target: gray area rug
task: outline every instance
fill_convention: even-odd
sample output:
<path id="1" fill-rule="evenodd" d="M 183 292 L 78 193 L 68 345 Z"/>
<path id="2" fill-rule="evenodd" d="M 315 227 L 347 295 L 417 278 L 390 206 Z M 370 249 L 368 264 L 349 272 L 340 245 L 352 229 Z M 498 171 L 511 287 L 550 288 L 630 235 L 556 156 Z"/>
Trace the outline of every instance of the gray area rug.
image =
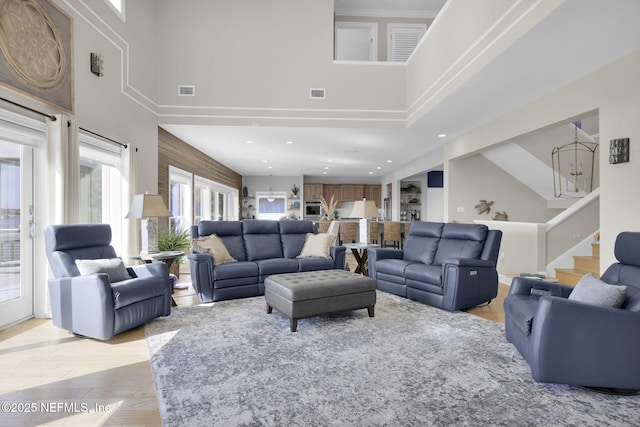
<path id="1" fill-rule="evenodd" d="M 364 310 L 300 320 L 297 333 L 290 333 L 288 319 L 279 313 L 267 314 L 263 296 L 174 309 L 170 317 L 153 320 L 145 328 L 161 415 L 165 426 L 414 426 L 484 426 L 488 425 L 533 426 L 573 425 L 578 426 L 611 426 L 638 425 L 640 418 L 640 396 L 623 397 L 600 394 L 563 385 L 533 383 L 528 366 L 504 336 L 503 325 L 461 312 L 451 313 L 379 291 L 375 317 L 370 319 Z"/>

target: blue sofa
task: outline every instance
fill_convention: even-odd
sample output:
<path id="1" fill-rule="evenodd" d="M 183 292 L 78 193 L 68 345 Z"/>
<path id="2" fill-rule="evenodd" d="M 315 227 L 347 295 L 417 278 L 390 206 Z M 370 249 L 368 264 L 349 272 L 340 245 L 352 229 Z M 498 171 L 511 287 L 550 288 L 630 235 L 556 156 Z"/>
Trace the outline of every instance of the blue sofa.
<path id="1" fill-rule="evenodd" d="M 489 230 L 486 225 L 425 222 L 412 222 L 403 249 L 369 248 L 369 275 L 376 280 L 378 289 L 451 311 L 469 308 L 490 301 L 496 297 L 498 288 L 498 276 L 496 267 L 502 232 L 498 230 Z"/>
<path id="2" fill-rule="evenodd" d="M 48 281 L 53 324 L 58 327 L 86 337 L 107 340 L 113 336 L 143 324 L 157 317 L 171 315 L 171 288 L 167 265 L 162 262 L 153 263 L 125 268 L 122 263 L 120 273 L 114 270 L 81 276 L 76 260 L 93 260 L 97 264 L 107 260 L 117 258 L 116 252 L 110 244 L 112 236 L 109 224 L 71 224 L 48 226 L 44 232 L 46 253 L 54 278 Z"/>
<path id="3" fill-rule="evenodd" d="M 600 290 L 591 294 L 592 301 L 586 301 L 571 294 L 581 286 L 582 279 L 575 287 L 550 282 L 519 277 L 514 278 L 509 293 L 504 302 L 506 338 L 514 345 L 530 366 L 533 379 L 539 382 L 569 384 L 588 387 L 610 389 L 640 390 L 640 232 L 623 232 L 617 236 L 614 251 L 617 262 L 611 265 L 600 278 L 604 285 L 598 285 Z M 612 289 L 605 290 L 608 284 L 626 287 L 621 307 L 605 306 L 604 298 Z"/>
<path id="4" fill-rule="evenodd" d="M 229 253 L 237 262 L 214 265 L 213 255 L 194 252 L 188 256 L 193 286 L 201 302 L 207 302 L 264 295 L 264 281 L 267 276 L 274 274 L 333 269 L 343 269 L 345 265 L 345 247 L 330 247 L 330 259 L 316 257 L 298 258 L 304 245 L 307 233 L 317 234 L 316 226 L 310 221 L 286 220 L 279 221 L 263 220 L 243 220 L 241 221 L 201 221 L 199 225 L 191 227 L 191 238 L 195 239 L 215 234 L 222 240 Z"/>

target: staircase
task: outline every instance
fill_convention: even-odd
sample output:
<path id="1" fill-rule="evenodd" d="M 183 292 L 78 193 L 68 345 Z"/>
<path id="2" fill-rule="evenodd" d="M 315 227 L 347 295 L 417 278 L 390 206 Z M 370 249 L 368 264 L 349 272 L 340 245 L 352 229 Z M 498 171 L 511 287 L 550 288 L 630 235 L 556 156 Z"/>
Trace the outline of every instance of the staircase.
<path id="1" fill-rule="evenodd" d="M 573 256 L 574 262 L 574 269 L 555 268 L 557 283 L 575 286 L 580 279 L 587 273 L 592 273 L 596 278 L 600 278 L 600 252 L 599 233 L 595 237 L 596 241 L 591 244 L 592 253 L 591 256 Z"/>

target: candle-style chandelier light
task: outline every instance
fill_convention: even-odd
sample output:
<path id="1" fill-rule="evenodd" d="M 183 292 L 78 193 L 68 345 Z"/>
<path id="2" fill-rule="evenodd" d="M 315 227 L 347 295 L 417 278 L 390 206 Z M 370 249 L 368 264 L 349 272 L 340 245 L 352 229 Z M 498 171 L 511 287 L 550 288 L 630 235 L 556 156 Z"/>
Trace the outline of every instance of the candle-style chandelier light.
<path id="1" fill-rule="evenodd" d="M 593 181 L 595 154 L 598 144 L 594 142 L 584 142 L 578 141 L 578 129 L 581 128 L 581 121 L 573 122 L 575 134 L 573 142 L 559 147 L 555 147 L 552 152 L 552 163 L 554 179 L 554 195 L 557 199 L 561 197 L 572 198 L 583 197 L 592 191 L 593 187 Z"/>

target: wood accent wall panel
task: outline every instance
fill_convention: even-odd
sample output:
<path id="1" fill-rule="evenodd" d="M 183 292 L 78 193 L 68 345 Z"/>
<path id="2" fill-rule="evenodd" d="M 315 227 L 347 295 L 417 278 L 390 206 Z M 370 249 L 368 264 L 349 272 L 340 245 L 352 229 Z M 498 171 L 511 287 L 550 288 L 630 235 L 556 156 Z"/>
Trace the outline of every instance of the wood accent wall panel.
<path id="1" fill-rule="evenodd" d="M 158 128 L 158 191 L 168 206 L 169 184 L 169 165 L 173 166 L 196 175 L 227 186 L 234 188 L 238 190 L 238 197 L 241 197 L 242 179 L 241 175 L 171 134 L 162 128 Z"/>

